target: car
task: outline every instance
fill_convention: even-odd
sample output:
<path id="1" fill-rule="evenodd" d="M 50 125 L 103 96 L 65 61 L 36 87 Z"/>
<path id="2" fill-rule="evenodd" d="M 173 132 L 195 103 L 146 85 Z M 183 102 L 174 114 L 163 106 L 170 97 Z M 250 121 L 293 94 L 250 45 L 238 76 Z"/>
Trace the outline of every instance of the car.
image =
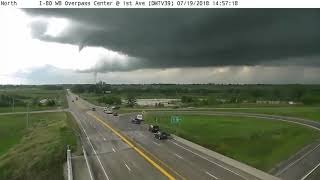
<path id="1" fill-rule="evenodd" d="M 108 114 L 112 114 L 114 113 L 110 110 L 107 110 L 106 113 Z"/>
<path id="2" fill-rule="evenodd" d="M 143 117 L 142 114 L 138 114 L 136 117 L 136 119 L 140 119 L 138 120 L 143 121 Z"/>
<path id="3" fill-rule="evenodd" d="M 158 125 L 150 125 L 148 130 L 153 133 L 156 133 L 160 130 Z"/>
<path id="4" fill-rule="evenodd" d="M 133 118 L 132 117 L 131 122 L 134 124 L 141 124 L 141 121 L 139 119 Z"/>
<path id="5" fill-rule="evenodd" d="M 157 133 L 154 133 L 154 137 L 157 139 L 161 140 L 164 139 L 168 139 L 169 134 L 165 133 L 167 132 L 158 131 Z"/>
<path id="6" fill-rule="evenodd" d="M 113 114 L 114 116 L 118 116 L 118 113 L 117 112 L 113 112 Z"/>
<path id="7" fill-rule="evenodd" d="M 74 102 L 74 100 L 71 101 Z"/>
<path id="8" fill-rule="evenodd" d="M 92 111 L 96 111 L 96 108 L 94 107 L 93 106 Z"/>

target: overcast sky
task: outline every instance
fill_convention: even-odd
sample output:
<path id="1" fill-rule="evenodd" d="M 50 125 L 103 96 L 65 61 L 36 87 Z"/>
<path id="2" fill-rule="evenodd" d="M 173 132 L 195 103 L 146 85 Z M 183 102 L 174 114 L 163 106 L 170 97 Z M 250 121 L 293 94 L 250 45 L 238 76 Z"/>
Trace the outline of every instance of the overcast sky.
<path id="1" fill-rule="evenodd" d="M 2 9 L 0 13 L 1 26 L 0 31 L 0 84 L 46 84 L 69 83 L 94 83 L 94 74 L 98 73 L 95 79 L 113 83 L 277 83 L 320 83 L 320 10 L 294 9 L 149 9 L 32 9 L 25 10 L 13 9 Z"/>

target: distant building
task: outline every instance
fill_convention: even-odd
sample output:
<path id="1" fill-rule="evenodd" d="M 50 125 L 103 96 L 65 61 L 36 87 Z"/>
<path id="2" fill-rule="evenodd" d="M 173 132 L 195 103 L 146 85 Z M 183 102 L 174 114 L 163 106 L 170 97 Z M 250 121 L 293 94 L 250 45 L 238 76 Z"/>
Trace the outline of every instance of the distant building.
<path id="1" fill-rule="evenodd" d="M 105 94 L 111 94 L 113 92 L 109 91 L 104 91 Z"/>
<path id="2" fill-rule="evenodd" d="M 282 102 L 278 101 L 273 101 L 263 100 L 259 100 L 255 102 L 258 104 L 279 104 Z"/>
<path id="3" fill-rule="evenodd" d="M 161 104 L 161 106 L 174 106 L 176 102 L 180 101 L 180 99 L 137 99 L 137 105 L 146 106 L 153 106 Z"/>

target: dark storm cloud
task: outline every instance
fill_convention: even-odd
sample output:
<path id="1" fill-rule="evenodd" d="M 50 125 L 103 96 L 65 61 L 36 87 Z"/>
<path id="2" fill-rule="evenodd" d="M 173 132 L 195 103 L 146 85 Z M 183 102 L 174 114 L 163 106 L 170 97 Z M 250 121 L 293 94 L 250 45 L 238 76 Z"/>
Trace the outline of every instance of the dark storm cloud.
<path id="1" fill-rule="evenodd" d="M 137 58 L 135 61 L 130 61 L 127 65 L 104 63 L 97 64 L 96 70 L 100 72 L 115 70 L 121 71 L 145 68 L 195 67 L 253 65 L 288 65 L 319 66 L 320 44 L 320 10 L 314 9 L 93 9 L 54 9 L 50 10 L 44 9 L 24 10 L 34 16 L 65 17 L 78 24 L 70 27 L 58 37 L 43 36 L 43 31 L 33 30 L 38 33 L 37 38 L 42 40 L 89 46 L 101 46 Z M 36 30 L 38 26 L 33 26 Z"/>

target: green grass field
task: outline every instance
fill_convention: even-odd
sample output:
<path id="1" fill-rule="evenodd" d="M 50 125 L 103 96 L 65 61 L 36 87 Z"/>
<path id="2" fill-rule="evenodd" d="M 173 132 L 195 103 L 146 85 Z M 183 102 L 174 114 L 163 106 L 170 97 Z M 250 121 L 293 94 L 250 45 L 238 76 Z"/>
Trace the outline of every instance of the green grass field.
<path id="1" fill-rule="evenodd" d="M 223 109 L 213 110 L 216 111 L 226 111 L 237 112 L 256 113 L 268 114 L 277 115 L 288 116 L 304 118 L 311 120 L 320 121 L 320 107 L 279 107 L 275 108 L 262 108 L 242 109 Z"/>
<path id="2" fill-rule="evenodd" d="M 320 133 L 312 129 L 296 125 L 283 122 L 279 122 L 260 120 L 254 118 L 240 117 L 216 116 L 192 115 L 181 115 L 182 119 L 183 119 L 180 125 L 175 125 L 171 124 L 169 118 L 172 113 L 153 113 L 147 112 L 145 118 L 147 123 L 155 123 L 155 117 L 157 117 L 160 128 L 192 141 L 222 154 L 248 164 L 262 170 L 267 171 L 281 161 L 286 159 L 291 155 L 306 145 L 320 138 Z"/>
<path id="3" fill-rule="evenodd" d="M 308 120 L 320 121 L 320 107 L 313 107 L 310 106 L 306 107 L 267 107 L 247 108 L 248 109 L 242 108 L 229 108 L 231 109 L 225 108 L 222 109 L 204 108 L 180 109 L 176 109 L 164 108 L 155 110 L 154 108 L 151 110 L 147 108 L 135 108 L 137 109 L 131 108 L 124 108 L 120 109 L 120 113 L 138 112 L 145 111 L 178 111 L 176 110 L 183 111 L 197 111 L 210 112 L 208 111 L 215 112 L 235 112 L 252 113 L 256 113 L 267 114 L 276 115 L 287 116 L 303 118 L 310 119 Z"/>
<path id="4" fill-rule="evenodd" d="M 65 161 L 66 147 L 69 144 L 74 151 L 77 149 L 77 139 L 72 130 L 73 129 L 77 129 L 77 124 L 71 119 L 73 118 L 69 113 L 63 112 L 32 114 L 30 114 L 30 125 L 28 129 L 26 127 L 25 115 L 10 115 L 0 116 L 0 131 L 1 135 L 0 152 L 0 179 L 21 180 L 44 180 L 42 179 L 51 180 L 63 179 L 63 171 L 62 166 Z"/>
<path id="5" fill-rule="evenodd" d="M 22 101 L 27 102 L 25 101 L 33 102 L 31 101 L 35 98 L 39 100 L 47 98 L 50 99 L 55 99 L 58 104 L 57 104 L 53 106 L 48 106 L 30 105 L 29 110 L 31 111 L 46 110 L 57 109 L 58 107 L 63 108 L 67 108 L 68 106 L 66 98 L 66 94 L 65 90 L 49 90 L 38 88 L 23 88 L 19 87 L 21 88 L 12 89 L 8 89 L 0 91 L 0 94 L 2 94 L 19 99 Z M 22 106 L 20 105 L 16 105 L 14 109 L 15 113 L 16 112 L 28 111 L 26 105 Z M 12 106 L 8 107 L 0 107 L 0 113 L 3 112 L 13 112 Z"/>

